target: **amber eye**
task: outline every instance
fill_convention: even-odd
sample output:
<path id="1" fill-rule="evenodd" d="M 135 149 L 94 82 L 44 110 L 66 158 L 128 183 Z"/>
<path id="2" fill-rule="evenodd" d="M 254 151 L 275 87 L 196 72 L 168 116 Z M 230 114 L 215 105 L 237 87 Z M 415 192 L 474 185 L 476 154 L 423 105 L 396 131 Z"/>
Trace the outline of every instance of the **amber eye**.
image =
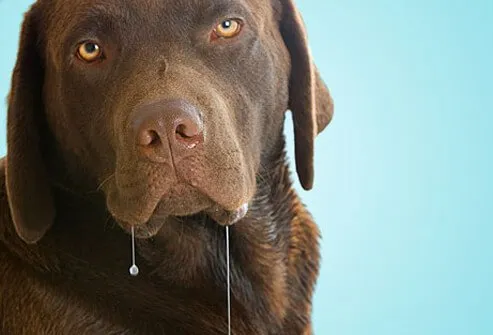
<path id="1" fill-rule="evenodd" d="M 215 27 L 214 31 L 213 32 L 216 38 L 232 38 L 237 36 L 240 32 L 242 28 L 242 23 L 240 20 L 236 19 L 227 19 L 229 20 L 225 20 Z"/>
<path id="2" fill-rule="evenodd" d="M 77 53 L 78 57 L 82 60 L 89 63 L 101 59 L 103 55 L 102 48 L 97 44 L 93 42 L 85 42 L 81 44 L 80 43 Z"/>

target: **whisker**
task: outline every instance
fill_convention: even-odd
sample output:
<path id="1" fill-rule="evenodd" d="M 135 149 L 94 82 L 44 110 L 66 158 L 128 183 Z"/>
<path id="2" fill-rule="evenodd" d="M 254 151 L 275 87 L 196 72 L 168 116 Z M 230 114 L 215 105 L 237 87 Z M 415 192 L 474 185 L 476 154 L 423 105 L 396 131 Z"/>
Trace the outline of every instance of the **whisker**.
<path id="1" fill-rule="evenodd" d="M 112 173 L 112 174 L 102 181 L 98 187 L 96 188 L 95 192 L 97 192 L 101 191 L 101 190 L 111 179 L 115 177 L 115 173 Z"/>

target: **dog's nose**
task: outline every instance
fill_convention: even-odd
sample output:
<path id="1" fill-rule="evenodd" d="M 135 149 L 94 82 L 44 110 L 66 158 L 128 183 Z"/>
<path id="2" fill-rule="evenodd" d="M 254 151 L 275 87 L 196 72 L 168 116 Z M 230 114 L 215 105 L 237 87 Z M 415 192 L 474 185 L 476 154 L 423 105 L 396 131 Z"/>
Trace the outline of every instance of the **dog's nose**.
<path id="1" fill-rule="evenodd" d="M 138 149 L 142 152 L 152 161 L 160 163 L 165 162 L 170 156 L 170 150 L 175 160 L 192 153 L 195 148 L 204 141 L 204 127 L 200 111 L 194 106 L 188 102 L 183 100 L 168 100 L 155 102 L 141 106 L 137 109 L 132 118 L 132 122 Z"/>

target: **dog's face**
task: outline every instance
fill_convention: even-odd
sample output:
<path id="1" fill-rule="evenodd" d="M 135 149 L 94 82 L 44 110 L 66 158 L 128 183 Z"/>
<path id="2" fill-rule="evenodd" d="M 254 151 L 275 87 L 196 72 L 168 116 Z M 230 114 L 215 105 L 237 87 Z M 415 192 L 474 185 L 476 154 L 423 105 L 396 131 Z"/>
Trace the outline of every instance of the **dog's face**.
<path id="1" fill-rule="evenodd" d="M 268 6 L 253 2 L 207 0 L 201 1 L 111 1 L 59 1 L 59 9 L 50 16 L 46 37 L 46 108 L 51 127 L 59 142 L 66 144 L 66 148 L 78 150 L 81 164 L 87 165 L 85 170 L 103 185 L 109 210 L 119 222 L 139 226 L 149 221 L 154 214 L 163 223 L 162 217 L 168 215 L 189 215 L 200 211 L 241 213 L 255 192 L 255 179 L 262 153 L 279 137 L 284 111 L 287 107 L 289 66 L 287 50 L 283 48 L 279 29 L 274 29 L 274 14 Z M 151 225 L 154 232 L 159 226 Z M 266 13 L 265 17 L 253 13 Z"/>
<path id="2" fill-rule="evenodd" d="M 49 198 L 49 181 L 40 183 L 33 189 L 46 199 L 38 203 L 23 200 L 21 193 L 27 178 L 47 179 L 51 171 L 31 172 L 26 170 L 39 168 L 47 148 L 28 148 L 34 138 L 43 136 L 39 123 L 44 123 L 57 144 L 58 158 L 71 162 L 67 175 L 74 184 L 84 184 L 87 189 L 102 188 L 109 211 L 125 229 L 135 225 L 141 237 L 154 235 L 168 216 L 183 216 L 205 211 L 220 223 L 229 224 L 242 217 L 256 190 L 256 177 L 281 143 L 284 112 L 290 108 L 294 115 L 298 175 L 304 187 L 311 188 L 313 143 L 316 132 L 324 128 L 332 116 L 332 101 L 311 60 L 301 20 L 291 0 L 173 0 L 169 1 L 93 0 L 76 1 L 62 0 L 44 0 L 37 3 L 26 17 L 9 104 L 7 183 L 13 217 L 18 232 L 27 242 L 35 242 L 45 233 L 54 214 Z M 28 206 L 46 216 L 34 222 L 25 212 Z"/>

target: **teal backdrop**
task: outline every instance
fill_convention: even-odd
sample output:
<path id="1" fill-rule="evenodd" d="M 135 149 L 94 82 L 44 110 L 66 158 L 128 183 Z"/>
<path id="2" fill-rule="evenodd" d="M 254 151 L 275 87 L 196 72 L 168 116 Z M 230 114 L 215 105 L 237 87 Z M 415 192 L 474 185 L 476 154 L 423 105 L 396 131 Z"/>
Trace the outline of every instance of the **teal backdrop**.
<path id="1" fill-rule="evenodd" d="M 312 192 L 299 191 L 321 228 L 323 263 L 314 301 L 315 334 L 358 335 L 493 335 L 493 103 L 493 1 L 397 0 L 297 0 L 307 25 L 313 54 L 336 103 L 335 119 L 316 142 L 316 185 Z M 31 0 L 0 0 L 0 121 L 0 152 L 5 155 L 5 99 L 17 50 L 19 27 L 23 14 Z M 291 158 L 293 153 L 291 123 L 288 119 L 286 130 Z"/>

